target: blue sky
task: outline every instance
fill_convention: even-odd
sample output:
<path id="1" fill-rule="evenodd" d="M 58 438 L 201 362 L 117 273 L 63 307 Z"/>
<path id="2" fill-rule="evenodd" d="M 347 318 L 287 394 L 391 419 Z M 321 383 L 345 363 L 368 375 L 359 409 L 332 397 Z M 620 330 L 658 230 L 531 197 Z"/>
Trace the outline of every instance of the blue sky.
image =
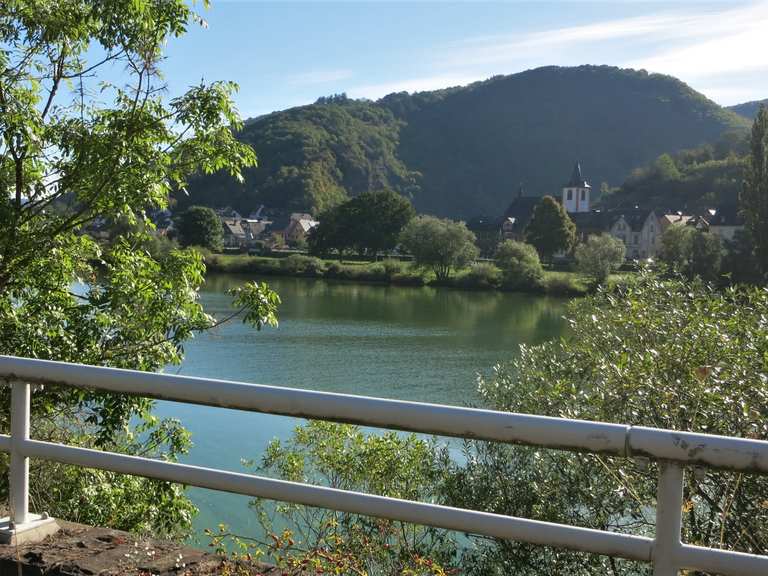
<path id="1" fill-rule="evenodd" d="M 597 2 L 568 1 L 444 2 L 433 1 L 323 2 L 213 0 L 210 10 L 199 9 L 208 27 L 192 26 L 188 35 L 169 43 L 164 71 L 172 96 L 201 80 L 234 79 L 241 87 L 237 100 L 241 113 L 247 117 L 314 101 L 319 96 L 343 92 L 353 97 L 377 98 L 394 91 L 419 91 L 464 84 L 498 74 L 508 74 L 543 65 L 612 64 L 675 75 L 722 105 L 768 97 L 768 1 L 650 2 L 617 0 Z"/>

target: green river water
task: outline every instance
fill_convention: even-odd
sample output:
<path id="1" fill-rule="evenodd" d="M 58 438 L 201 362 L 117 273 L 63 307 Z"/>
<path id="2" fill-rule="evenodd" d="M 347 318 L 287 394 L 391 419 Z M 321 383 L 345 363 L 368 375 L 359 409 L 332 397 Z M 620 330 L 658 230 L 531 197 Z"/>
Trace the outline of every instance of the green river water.
<path id="1" fill-rule="evenodd" d="M 446 289 L 374 286 L 295 278 L 269 278 L 269 283 L 281 295 L 280 328 L 258 332 L 235 320 L 188 343 L 183 364 L 168 371 L 185 375 L 213 377 L 263 384 L 456 405 L 479 405 L 475 383 L 478 372 L 487 374 L 496 362 L 513 357 L 520 343 L 536 343 L 559 336 L 565 328 L 562 318 L 566 302 L 562 300 L 529 295 L 492 292 L 469 292 Z M 236 471 L 245 471 L 241 459 L 258 459 L 267 444 L 273 437 L 286 438 L 301 420 L 290 418 L 165 402 L 160 402 L 155 413 L 178 418 L 191 431 L 194 445 L 184 462 Z M 259 533 L 255 514 L 248 509 L 249 498 L 194 488 L 189 493 L 200 510 L 195 522 L 197 535 L 223 522 L 242 535 Z M 209 313 L 222 317 L 230 311 L 227 290 L 250 278 L 222 275 L 207 278 L 201 302 Z"/>

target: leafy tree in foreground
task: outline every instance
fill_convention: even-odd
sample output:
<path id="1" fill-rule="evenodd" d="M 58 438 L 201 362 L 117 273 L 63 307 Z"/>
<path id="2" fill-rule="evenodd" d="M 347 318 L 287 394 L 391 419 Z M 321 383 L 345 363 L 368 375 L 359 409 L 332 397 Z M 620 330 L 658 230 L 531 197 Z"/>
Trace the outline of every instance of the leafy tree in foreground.
<path id="1" fill-rule="evenodd" d="M 457 222 L 447 219 L 441 219 L 431 216 L 419 216 L 410 221 L 403 231 L 400 238 L 402 244 L 414 257 L 417 264 L 432 269 L 438 280 L 445 280 L 449 278 L 453 270 L 463 267 L 475 259 L 478 254 L 474 234 L 468 230 L 463 222 Z"/>
<path id="2" fill-rule="evenodd" d="M 496 252 L 496 261 L 503 274 L 503 280 L 504 286 L 513 289 L 530 289 L 538 287 L 542 283 L 544 273 L 536 249 L 531 245 L 511 240 L 506 240 L 499 245 Z"/>
<path id="3" fill-rule="evenodd" d="M 407 435 L 390 432 L 379 435 L 365 433 L 355 426 L 314 421 L 296 428 L 293 437 L 287 441 L 274 440 L 269 446 L 256 472 L 297 482 L 303 482 L 411 500 L 426 501 L 435 499 L 447 453 L 430 441 L 420 439 L 414 434 Z M 293 556 L 298 566 L 314 550 L 324 550 L 327 558 L 338 557 L 346 566 L 345 574 L 401 574 L 446 576 L 440 565 L 454 561 L 455 544 L 447 531 L 410 524 L 287 503 L 278 505 L 275 511 L 279 516 L 276 520 L 270 512 L 270 505 L 256 499 L 250 504 L 256 511 L 266 534 L 275 534 L 277 526 L 291 531 L 292 546 L 278 552 L 281 557 Z"/>
<path id="4" fill-rule="evenodd" d="M 768 273 L 768 109 L 762 104 L 753 124 L 750 145 L 751 153 L 745 182 L 741 198 L 741 202 L 748 229 L 755 246 L 755 253 L 760 273 L 764 278 Z"/>
<path id="5" fill-rule="evenodd" d="M 223 237 L 222 224 L 217 214 L 211 208 L 202 206 L 192 206 L 183 212 L 178 219 L 177 224 L 180 242 L 184 246 L 198 246 L 215 251 L 221 251 L 223 247 Z"/>
<path id="6" fill-rule="evenodd" d="M 481 380 L 480 393 L 491 407 L 502 410 L 735 436 L 768 440 L 768 392 L 765 385 L 768 353 L 768 291 L 744 287 L 716 291 L 702 281 L 661 280 L 644 272 L 635 283 L 574 302 L 569 313 L 569 338 L 534 346 L 522 346 L 517 360 L 496 366 L 492 378 Z M 456 466 L 446 494 L 449 503 L 506 514 L 645 535 L 653 534 L 657 466 L 618 458 L 473 442 L 467 444 L 467 464 Z M 764 503 L 768 480 L 765 476 L 711 471 L 693 474 L 690 470 L 685 475 L 684 540 L 698 545 L 729 548 L 763 554 L 768 550 L 768 508 Z M 647 568 L 626 562 L 515 543 L 477 539 L 478 549 L 468 555 L 464 565 L 469 574 L 648 574 Z"/>
<path id="7" fill-rule="evenodd" d="M 558 251 L 569 252 L 575 243 L 576 233 L 576 227 L 568 215 L 564 207 L 551 196 L 544 196 L 539 204 L 535 207 L 532 217 L 525 230 L 526 241 L 534 246 L 542 258 L 549 260 Z"/>
<path id="8" fill-rule="evenodd" d="M 203 312 L 196 295 L 205 271 L 198 253 L 176 249 L 152 256 L 149 250 L 151 222 L 144 216 L 148 210 L 166 207 L 171 190 L 184 188 L 190 175 L 225 170 L 239 177 L 241 168 L 255 163 L 253 150 L 235 140 L 232 130 L 241 124 L 230 97 L 236 85 L 224 82 L 196 86 L 168 102 L 158 68 L 167 40 L 182 35 L 190 23 L 200 19 L 183 0 L 139 0 L 39 2 L 35 0 L 10 0 L 0 3 L 0 247 L 0 353 L 151 371 L 180 362 L 185 341 L 198 331 L 214 326 L 216 320 Z M 174 459 L 188 444 L 188 437 L 177 422 L 158 422 L 151 414 L 151 400 L 62 387 L 48 387 L 32 396 L 34 435 L 42 439 L 73 440 L 89 446 Z M 59 473 L 48 464 L 35 463 L 32 479 L 33 507 L 59 516 L 107 522 L 119 528 L 178 533 L 190 528 L 191 507 L 180 488 L 167 483 L 86 471 Z M 235 304 L 245 320 L 258 326 L 276 323 L 277 296 L 264 284 L 250 283 L 235 291 Z M 94 220 L 125 221 L 131 231 L 102 245 L 83 232 Z M 124 83 L 100 82 L 103 68 L 124 69 Z M 8 428 L 8 389 L 0 391 L 0 427 Z M 0 493 L 7 494 L 6 473 L 1 473 Z"/>
<path id="9" fill-rule="evenodd" d="M 610 274 L 619 268 L 624 261 L 626 248 L 622 241 L 608 234 L 590 236 L 587 241 L 577 246 L 575 253 L 576 262 L 579 271 L 592 279 L 595 285 L 603 284 Z"/>

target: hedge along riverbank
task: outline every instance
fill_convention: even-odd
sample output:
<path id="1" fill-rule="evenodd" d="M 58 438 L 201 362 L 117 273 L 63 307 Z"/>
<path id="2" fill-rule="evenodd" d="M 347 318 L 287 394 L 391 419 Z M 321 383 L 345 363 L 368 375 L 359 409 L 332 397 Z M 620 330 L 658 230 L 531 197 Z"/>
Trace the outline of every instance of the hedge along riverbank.
<path id="1" fill-rule="evenodd" d="M 504 283 L 501 270 L 492 263 L 480 262 L 456 272 L 448 280 L 438 281 L 432 272 L 416 266 L 412 263 L 389 259 L 378 262 L 341 262 L 337 260 L 325 260 L 307 255 L 295 254 L 281 258 L 244 255 L 225 255 L 202 252 L 208 273 L 233 273 L 331 279 L 352 282 L 410 286 L 442 286 L 467 290 L 494 290 L 536 293 L 557 296 L 582 296 L 588 292 L 587 282 L 576 273 L 563 271 L 546 271 L 541 281 L 529 286 L 516 286 L 514 290 Z"/>

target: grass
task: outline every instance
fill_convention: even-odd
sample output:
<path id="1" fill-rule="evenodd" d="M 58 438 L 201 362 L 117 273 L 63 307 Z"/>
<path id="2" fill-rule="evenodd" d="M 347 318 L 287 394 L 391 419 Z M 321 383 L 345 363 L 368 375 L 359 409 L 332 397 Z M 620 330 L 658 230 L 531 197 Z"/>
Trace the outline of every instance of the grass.
<path id="1" fill-rule="evenodd" d="M 411 263 L 395 260 L 386 260 L 374 262 L 326 260 L 304 255 L 296 254 L 281 258 L 260 256 L 213 254 L 203 250 L 207 271 L 215 273 L 234 273 L 331 279 L 352 282 L 412 286 L 444 286 L 468 290 L 501 290 L 500 272 L 493 264 L 483 263 L 457 271 L 448 280 L 438 281 L 432 272 L 418 267 Z M 583 296 L 589 292 L 589 281 L 575 272 L 546 270 L 541 285 L 530 288 L 529 292 L 564 297 Z M 626 281 L 627 274 L 614 274 L 608 281 L 612 285 Z"/>

